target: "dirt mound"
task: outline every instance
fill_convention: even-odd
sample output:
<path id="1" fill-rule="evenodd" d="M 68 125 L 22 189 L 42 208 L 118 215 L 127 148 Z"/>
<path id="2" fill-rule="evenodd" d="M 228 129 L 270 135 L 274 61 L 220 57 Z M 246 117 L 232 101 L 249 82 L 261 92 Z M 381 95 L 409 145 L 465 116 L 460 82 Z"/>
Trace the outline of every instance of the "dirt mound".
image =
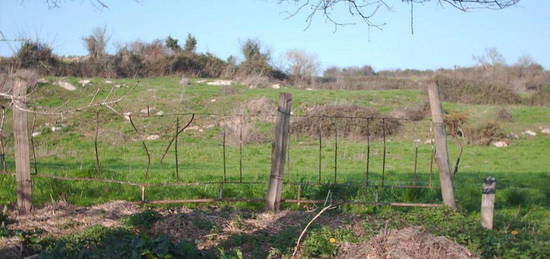
<path id="1" fill-rule="evenodd" d="M 305 117 L 299 117 L 295 120 L 291 122 L 291 133 L 296 134 L 314 136 L 318 136 L 320 128 L 323 135 L 328 136 L 334 135 L 337 128 L 339 136 L 360 136 L 365 137 L 370 134 L 370 136 L 381 137 L 385 133 L 387 136 L 396 134 L 401 126 L 401 124 L 398 120 L 390 118 L 380 119 L 384 116 L 374 109 L 357 105 L 319 105 L 311 108 Z"/>
<path id="2" fill-rule="evenodd" d="M 337 258 L 368 258 L 372 259 L 377 258 L 463 258 L 478 258 L 462 246 L 444 237 L 436 236 L 426 232 L 420 227 L 409 227 L 399 230 L 391 230 L 380 234 L 372 238 L 367 242 L 353 245 L 348 244 L 341 247 Z"/>

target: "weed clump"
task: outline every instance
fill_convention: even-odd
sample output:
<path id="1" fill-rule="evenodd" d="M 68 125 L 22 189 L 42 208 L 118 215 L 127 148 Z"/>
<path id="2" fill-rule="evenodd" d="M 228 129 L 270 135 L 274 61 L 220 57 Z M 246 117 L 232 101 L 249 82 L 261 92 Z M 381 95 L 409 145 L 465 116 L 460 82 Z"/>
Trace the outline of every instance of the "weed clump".
<path id="1" fill-rule="evenodd" d="M 364 137 L 368 136 L 381 137 L 385 134 L 387 136 L 396 134 L 402 125 L 397 119 L 389 118 L 383 118 L 382 114 L 375 110 L 367 107 L 356 105 L 340 105 L 335 104 L 331 105 L 318 105 L 310 109 L 306 116 L 300 117 L 291 123 L 291 133 L 312 136 L 317 136 L 321 131 L 323 136 L 333 136 L 337 131 L 339 136 L 350 137 Z"/>

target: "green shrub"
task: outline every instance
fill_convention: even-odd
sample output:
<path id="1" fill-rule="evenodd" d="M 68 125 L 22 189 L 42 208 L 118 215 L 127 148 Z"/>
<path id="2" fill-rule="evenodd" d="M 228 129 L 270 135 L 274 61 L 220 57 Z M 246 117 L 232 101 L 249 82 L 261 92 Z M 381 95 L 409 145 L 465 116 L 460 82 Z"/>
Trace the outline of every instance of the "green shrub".
<path id="1" fill-rule="evenodd" d="M 161 216 L 158 212 L 150 210 L 147 210 L 140 213 L 134 214 L 127 217 L 122 220 L 122 221 L 125 225 L 135 227 L 141 230 L 145 230 L 150 228 L 153 224 L 161 218 Z"/>
<path id="2" fill-rule="evenodd" d="M 350 230 L 341 228 L 333 230 L 326 227 L 321 228 L 313 230 L 309 233 L 307 237 L 303 242 L 303 252 L 304 256 L 309 257 L 333 257 L 337 252 L 339 245 L 343 242 L 351 242 L 356 241 L 356 238 Z"/>

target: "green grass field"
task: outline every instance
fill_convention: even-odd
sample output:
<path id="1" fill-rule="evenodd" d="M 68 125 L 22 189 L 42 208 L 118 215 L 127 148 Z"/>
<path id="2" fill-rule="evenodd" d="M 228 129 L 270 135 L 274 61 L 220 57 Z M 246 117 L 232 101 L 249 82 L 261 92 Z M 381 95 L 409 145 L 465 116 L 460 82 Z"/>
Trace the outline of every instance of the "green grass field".
<path id="1" fill-rule="evenodd" d="M 77 78 L 66 79 L 79 87 L 75 92 L 50 84 L 41 85 L 31 95 L 30 106 L 37 111 L 70 110 L 88 105 L 92 99 L 95 103 L 125 97 L 113 107 L 119 113 L 131 112 L 139 133 L 135 133 L 128 121 L 105 107 L 95 107 L 82 111 L 58 115 L 35 114 L 29 116 L 29 125 L 34 121 L 34 132 L 41 132 L 34 138 L 36 158 L 32 165 L 40 174 L 73 177 L 89 177 L 155 184 L 176 182 L 175 156 L 172 147 L 162 163 L 160 159 L 175 130 L 176 116 L 182 125 L 190 119 L 189 112 L 199 113 L 191 125 L 199 128 L 183 132 L 178 140 L 179 175 L 181 182 L 222 182 L 224 175 L 222 128 L 219 123 L 232 118 L 205 114 L 236 114 L 244 103 L 264 97 L 276 104 L 280 91 L 293 94 L 293 112 L 298 115 L 306 114 L 308 108 L 317 104 L 354 104 L 371 107 L 385 114 L 404 106 L 425 103 L 427 94 L 418 90 L 374 90 L 366 91 L 282 89 L 249 89 L 243 85 L 212 86 L 196 82 L 188 86 L 180 86 L 176 77 L 163 77 L 137 80 L 121 79 L 108 84 L 102 79 L 93 79 L 90 85 L 81 88 Z M 303 199 L 324 199 L 330 189 L 334 199 L 346 199 L 376 201 L 440 203 L 437 169 L 430 175 L 431 145 L 424 143 L 430 136 L 430 121 L 423 120 L 416 122 L 405 122 L 398 134 L 387 137 L 387 153 L 384 179 L 385 189 L 364 188 L 365 179 L 367 142 L 365 138 L 354 137 L 338 139 L 338 166 L 336 180 L 341 185 L 333 186 L 335 145 L 333 137 L 324 137 L 321 158 L 321 186 L 307 185 L 319 181 L 319 145 L 317 136 L 290 135 L 289 161 L 285 181 L 303 183 L 301 193 Z M 497 215 L 512 215 L 517 209 L 536 216 L 532 223 L 546 230 L 550 225 L 546 216 L 550 214 L 550 136 L 541 134 L 538 127 L 550 127 L 550 107 L 518 106 L 505 107 L 513 114 L 513 122 L 500 122 L 505 132 L 518 134 L 520 138 L 511 140 L 510 146 L 501 149 L 493 146 L 466 145 L 455 181 L 456 197 L 462 210 L 474 216 L 479 210 L 482 180 L 489 175 L 497 178 Z M 262 142 L 244 144 L 241 158 L 239 145 L 232 143 L 226 145 L 226 180 L 234 182 L 242 181 L 260 183 L 251 185 L 233 184 L 205 184 L 194 186 L 147 187 L 146 195 L 147 200 L 211 198 L 247 198 L 260 199 L 264 197 L 270 170 L 271 154 L 271 123 L 259 120 L 250 122 L 263 138 Z M 140 200 L 140 189 L 135 186 L 79 181 L 64 181 L 34 177 L 33 182 L 33 204 L 40 206 L 52 200 L 64 200 L 77 205 L 91 205 L 119 199 L 134 201 Z M 500 106 L 444 103 L 445 111 L 464 111 L 469 118 L 467 123 L 473 125 L 496 120 Z M 383 145 L 381 138 L 374 138 L 371 142 L 369 166 L 369 185 L 381 184 Z M 12 176 L 0 175 L 0 203 L 12 205 L 15 201 L 15 181 Z M 14 171 L 11 120 L 7 119 L 5 127 L 7 171 Z M 100 115 L 99 146 L 101 173 L 97 174 L 95 164 L 94 142 L 96 109 Z M 140 141 L 151 135 L 159 135 L 160 139 L 145 141 L 152 155 L 151 167 L 147 178 L 144 174 L 148 159 Z M 459 152 L 458 139 L 449 138 L 450 163 L 455 161 Z M 435 188 L 415 189 L 394 189 L 391 185 L 409 185 L 414 183 L 427 186 L 432 183 Z M 297 190 L 296 185 L 285 185 L 283 198 L 295 199 Z M 533 138 L 519 134 L 528 129 L 535 130 L 539 134 Z M 415 147 L 418 147 L 417 178 L 414 182 Z M 149 118 L 142 110 L 148 106 L 154 108 Z M 261 208 L 262 204 L 239 204 L 243 207 Z M 61 130 L 51 131 L 51 126 L 60 126 Z M 352 205 L 349 209 L 363 211 Z M 162 117 L 155 114 L 162 110 Z M 50 77 L 51 82 L 59 79 Z"/>

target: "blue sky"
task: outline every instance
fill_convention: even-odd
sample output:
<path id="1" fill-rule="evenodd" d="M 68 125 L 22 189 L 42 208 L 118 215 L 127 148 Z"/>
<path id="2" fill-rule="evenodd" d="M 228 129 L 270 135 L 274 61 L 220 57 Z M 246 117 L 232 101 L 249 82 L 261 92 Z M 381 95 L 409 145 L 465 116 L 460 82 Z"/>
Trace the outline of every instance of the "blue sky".
<path id="1" fill-rule="evenodd" d="M 198 38 L 198 50 L 211 52 L 223 58 L 239 54 L 239 45 L 250 37 L 259 40 L 272 50 L 275 64 L 283 64 L 283 54 L 290 49 L 301 49 L 317 55 L 323 67 L 332 65 L 343 66 L 372 65 L 376 70 L 401 68 L 434 69 L 442 67 L 467 66 L 474 64 L 472 56 L 482 54 L 485 48 L 494 47 L 503 54 L 508 63 L 514 63 L 520 55 L 528 55 L 544 66 L 550 69 L 550 1 L 536 0 L 523 0 L 516 6 L 501 11 L 481 10 L 464 13 L 447 6 L 440 6 L 437 1 L 415 6 L 414 25 L 415 33 L 411 36 L 409 6 L 400 1 L 392 1 L 392 10 L 381 10 L 374 19 L 388 24 L 382 30 L 370 29 L 370 38 L 367 26 L 352 18 L 345 12 L 337 13 L 339 21 L 355 21 L 356 25 L 340 27 L 335 33 L 332 25 L 318 16 L 306 31 L 305 12 L 288 20 L 285 11 L 292 11 L 295 7 L 289 4 L 278 4 L 278 0 L 139 0 L 102 0 L 109 5 L 108 9 L 94 8 L 88 0 L 64 0 L 61 8 L 49 9 L 43 0 L 0 0 L 0 29 L 7 38 L 25 37 L 36 38 L 51 44 L 58 55 L 85 55 L 86 51 L 81 39 L 92 31 L 94 27 L 106 26 L 111 38 L 111 51 L 115 50 L 114 46 L 135 40 L 150 41 L 156 39 L 163 39 L 170 35 L 183 41 L 189 32 Z M 0 41 L 0 55 L 11 55 L 12 51 L 7 43 Z M 17 45 L 11 42 L 11 49 Z"/>

